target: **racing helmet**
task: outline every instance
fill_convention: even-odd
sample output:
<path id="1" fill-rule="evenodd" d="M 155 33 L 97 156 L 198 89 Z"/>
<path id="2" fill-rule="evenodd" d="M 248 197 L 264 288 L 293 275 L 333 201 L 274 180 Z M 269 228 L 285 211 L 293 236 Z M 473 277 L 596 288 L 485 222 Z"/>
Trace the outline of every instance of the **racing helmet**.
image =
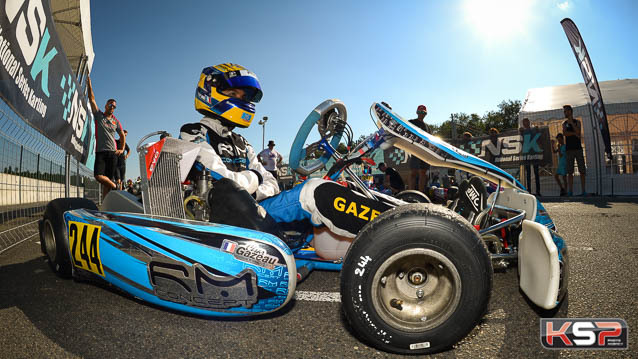
<path id="1" fill-rule="evenodd" d="M 245 128 L 250 126 L 255 114 L 255 104 L 261 100 L 263 94 L 257 77 L 254 73 L 239 65 L 227 63 L 203 68 L 197 87 L 195 98 L 195 109 L 203 115 L 219 119 L 227 125 Z M 239 88 L 244 90 L 244 96 L 240 99 L 224 95 L 223 91 L 232 88 Z"/>

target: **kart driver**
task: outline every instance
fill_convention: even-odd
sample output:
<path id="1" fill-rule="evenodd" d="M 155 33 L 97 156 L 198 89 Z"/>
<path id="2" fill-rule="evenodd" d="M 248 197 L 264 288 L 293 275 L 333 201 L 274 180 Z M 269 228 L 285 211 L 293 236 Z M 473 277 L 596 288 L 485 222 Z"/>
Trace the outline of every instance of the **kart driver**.
<path id="1" fill-rule="evenodd" d="M 249 128 L 255 114 L 255 105 L 262 97 L 262 90 L 256 75 L 240 65 L 227 63 L 203 69 L 196 90 L 194 108 L 204 116 L 198 123 L 185 124 L 181 129 L 180 138 L 196 143 L 201 147 L 195 164 L 189 175 L 202 172 L 209 173 L 214 180 L 213 189 L 209 192 L 207 200 L 211 210 L 210 221 L 268 232 L 279 236 L 283 230 L 304 228 L 310 229 L 310 223 L 314 226 L 327 226 L 333 233 L 350 238 L 354 238 L 362 226 L 390 207 L 382 203 L 366 198 L 334 182 L 320 179 L 310 179 L 280 194 L 276 179 L 263 166 L 258 159 L 252 146 L 240 135 L 232 131 L 236 128 Z"/>

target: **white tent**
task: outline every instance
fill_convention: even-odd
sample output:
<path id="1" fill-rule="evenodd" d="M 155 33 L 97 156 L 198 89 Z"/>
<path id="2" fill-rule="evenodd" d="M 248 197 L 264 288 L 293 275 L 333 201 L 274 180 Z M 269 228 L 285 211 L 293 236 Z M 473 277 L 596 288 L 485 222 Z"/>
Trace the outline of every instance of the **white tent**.
<path id="1" fill-rule="evenodd" d="M 638 194 L 638 79 L 625 79 L 621 80 L 599 82 L 608 119 L 614 158 L 611 162 L 606 161 L 602 139 L 594 119 L 588 93 L 584 83 L 532 89 L 528 91 L 518 119 L 529 118 L 532 124 L 549 127 L 552 137 L 561 131 L 564 118 L 562 107 L 566 104 L 572 105 L 575 117 L 581 119 L 583 126 L 585 151 L 587 170 L 587 192 L 603 194 Z M 575 186 L 579 181 L 574 180 Z"/>
<path id="2" fill-rule="evenodd" d="M 51 10 L 57 32 L 67 56 L 71 68 L 80 80 L 85 73 L 90 73 L 94 58 L 91 30 L 91 26 L 90 5 L 89 0 L 56 0 L 51 2 Z"/>

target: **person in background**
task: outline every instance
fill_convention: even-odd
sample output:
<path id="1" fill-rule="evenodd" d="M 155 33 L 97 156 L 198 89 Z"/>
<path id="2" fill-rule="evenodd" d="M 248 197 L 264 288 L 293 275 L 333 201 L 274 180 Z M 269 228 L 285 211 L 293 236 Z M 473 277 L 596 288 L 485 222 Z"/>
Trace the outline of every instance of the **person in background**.
<path id="1" fill-rule="evenodd" d="M 454 177 L 457 184 L 457 185 L 461 183 L 463 180 L 471 178 L 471 174 L 465 171 L 460 170 L 456 169 L 454 172 Z M 466 142 L 471 141 L 473 136 L 471 132 L 467 131 L 466 131 L 462 134 L 462 138 L 465 148 L 469 150 L 469 146 Z"/>
<path id="2" fill-rule="evenodd" d="M 552 152 L 557 153 L 558 159 L 558 163 L 557 168 L 554 174 L 554 177 L 560 188 L 560 196 L 564 196 L 567 194 L 566 187 L 567 189 L 566 168 L 566 146 L 564 142 L 564 138 L 563 134 L 559 133 L 556 137 L 557 145 L 553 139 L 552 142 Z"/>
<path id="3" fill-rule="evenodd" d="M 385 163 L 381 162 L 378 166 L 378 169 L 385 173 L 385 177 L 384 186 L 391 188 L 393 194 L 397 194 L 405 189 L 405 186 L 401 176 L 395 169 L 391 167 L 387 167 Z"/>
<path id="4" fill-rule="evenodd" d="M 533 166 L 535 181 L 535 195 L 541 197 L 540 188 L 539 165 L 536 163 L 531 165 L 529 161 L 524 161 L 524 167 L 526 179 L 525 187 L 526 185 L 527 190 L 531 192 L 531 170 Z M 533 130 L 530 126 L 530 120 L 527 118 L 523 118 L 522 122 L 522 126 L 518 131 L 522 134 Z"/>
<path id="5" fill-rule="evenodd" d="M 283 157 L 279 152 L 274 149 L 276 143 L 272 140 L 269 140 L 268 144 L 266 149 L 262 150 L 257 156 L 259 160 L 270 173 L 277 179 L 279 178 L 277 168 L 278 164 L 283 161 Z"/>
<path id="6" fill-rule="evenodd" d="M 567 190 L 567 196 L 573 196 L 573 186 L 574 160 L 576 160 L 578 166 L 580 177 L 582 196 L 586 196 L 586 169 L 583 150 L 581 143 L 581 125 L 579 121 L 573 118 L 573 109 L 571 105 L 564 105 L 563 109 L 566 120 L 563 123 L 563 134 L 565 138 L 566 152 Z"/>
<path id="7" fill-rule="evenodd" d="M 96 140 L 94 172 L 95 179 L 102 185 L 102 194 L 103 198 L 107 195 L 110 190 L 117 188 L 116 184 L 111 180 L 114 178 L 116 166 L 116 157 L 122 154 L 123 150 L 117 149 L 116 145 L 115 134 L 119 135 L 122 149 L 126 144 L 126 136 L 119 121 L 113 114 L 117 106 L 116 99 L 110 99 L 106 101 L 104 113 L 97 107 L 90 77 L 87 77 L 87 86 L 88 100 L 92 110 L 95 122 Z"/>
<path id="8" fill-rule="evenodd" d="M 124 190 L 124 184 L 126 169 L 126 161 L 130 154 L 130 149 L 127 143 L 125 142 L 123 152 L 119 155 L 117 157 L 115 175 L 116 184 L 119 190 Z M 117 141 L 118 149 L 122 149 L 120 145 L 121 141 Z M 128 134 L 127 130 L 122 130 L 127 137 Z"/>
<path id="9" fill-rule="evenodd" d="M 426 186 L 428 178 L 427 172 L 431 166 L 412 154 L 409 159 L 409 163 L 410 173 L 408 181 L 409 189 L 416 189 L 426 194 Z M 427 133 L 432 133 L 430 126 L 423 121 L 427 114 L 427 109 L 425 105 L 419 105 L 416 110 L 417 118 L 408 121 Z M 418 185 L 417 182 L 417 176 L 418 178 Z"/>
<path id="10" fill-rule="evenodd" d="M 490 128 L 488 132 L 489 136 L 489 139 L 494 147 L 494 148 L 498 148 L 498 140 L 499 130 L 493 127 L 491 128 Z M 496 165 L 496 160 L 495 162 L 496 155 L 491 153 L 491 151 L 487 150 L 486 153 L 486 160 L 491 163 L 495 165 Z"/>

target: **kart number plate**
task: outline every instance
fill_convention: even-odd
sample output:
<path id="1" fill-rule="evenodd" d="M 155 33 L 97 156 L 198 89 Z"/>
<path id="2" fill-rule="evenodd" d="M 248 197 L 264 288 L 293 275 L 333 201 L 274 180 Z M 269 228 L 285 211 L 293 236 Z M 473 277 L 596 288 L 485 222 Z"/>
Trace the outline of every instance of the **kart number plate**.
<path id="1" fill-rule="evenodd" d="M 69 221 L 69 242 L 71 250 L 71 256 L 74 266 L 91 272 L 104 277 L 103 269 L 100 257 L 99 242 L 101 227 L 80 222 Z"/>

